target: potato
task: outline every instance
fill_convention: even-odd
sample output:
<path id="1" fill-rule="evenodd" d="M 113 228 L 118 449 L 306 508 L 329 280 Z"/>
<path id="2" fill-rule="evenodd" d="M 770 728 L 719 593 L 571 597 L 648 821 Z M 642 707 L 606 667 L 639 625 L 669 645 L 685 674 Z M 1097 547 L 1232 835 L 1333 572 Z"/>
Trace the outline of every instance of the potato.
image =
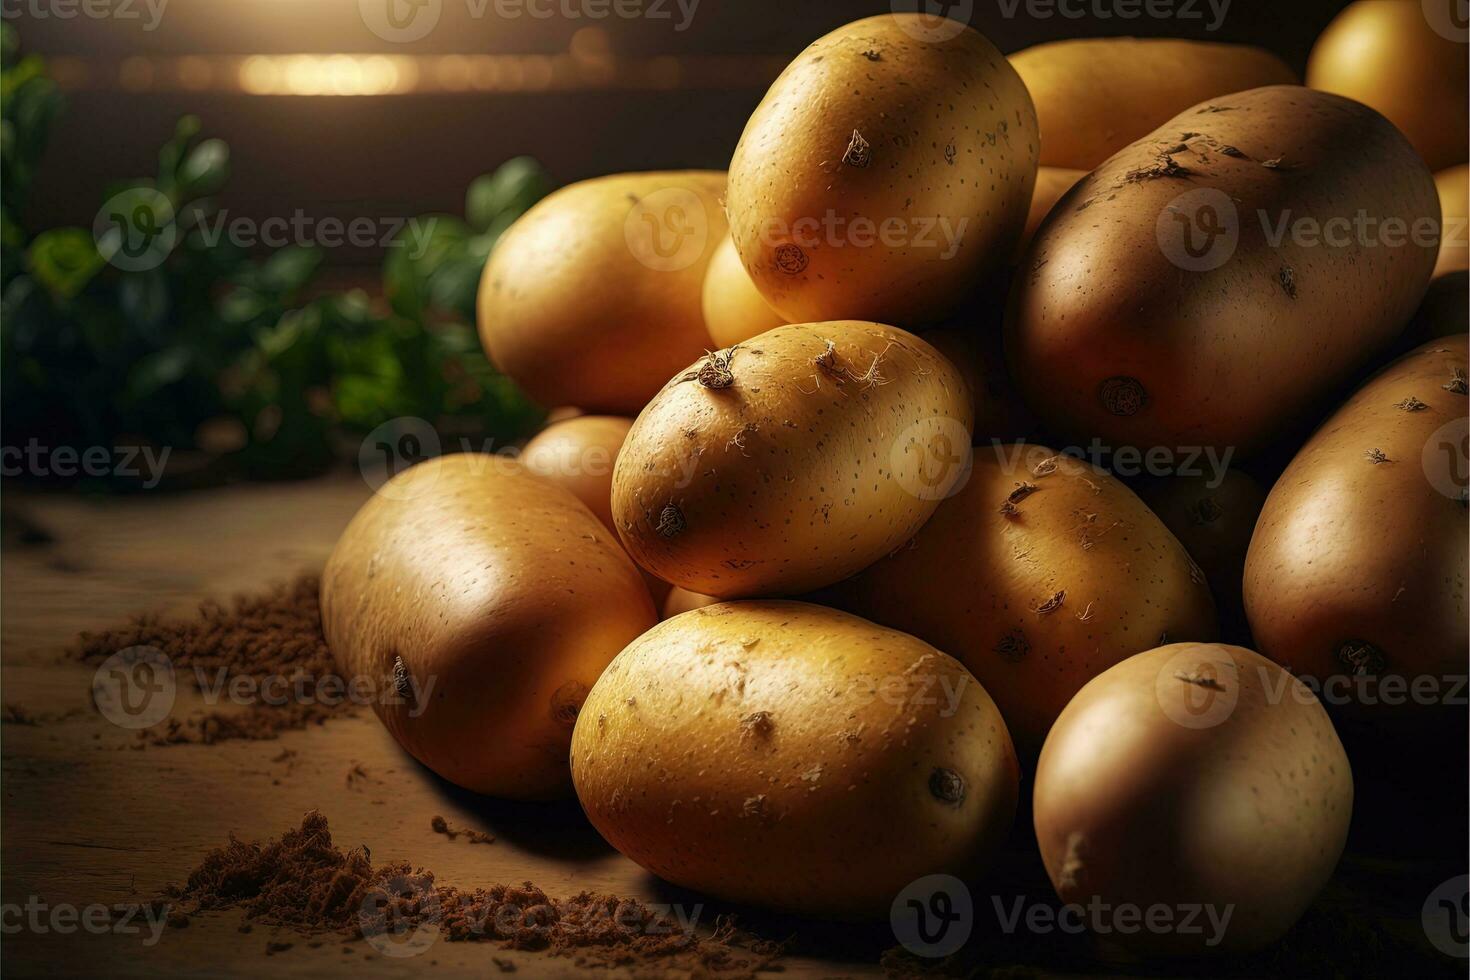
<path id="1" fill-rule="evenodd" d="M 1249 639 L 1243 607 L 1242 584 L 1245 556 L 1267 492 L 1255 478 L 1235 468 L 1201 475 L 1169 475 L 1142 482 L 1136 492 L 1177 539 L 1202 570 L 1211 589 L 1222 624 L 1222 635 L 1236 642 Z"/>
<path id="2" fill-rule="evenodd" d="M 988 313 L 972 318 L 957 319 L 939 327 L 925 331 L 922 337 L 958 368 L 970 392 L 974 421 L 973 442 L 988 445 L 994 439 L 1008 441 L 1022 439 L 1033 430 L 1035 422 L 1011 380 L 1006 367 L 999 324 Z"/>
<path id="3" fill-rule="evenodd" d="M 729 347 L 788 322 L 768 305 L 754 285 L 740 260 L 732 239 L 727 236 L 720 245 L 711 261 L 704 280 L 702 299 L 703 317 L 714 345 L 720 348 Z"/>
<path id="4" fill-rule="evenodd" d="M 1167 39 L 1122 38 L 1070 39 L 1045 43 L 1012 54 L 1010 60 L 1032 96 L 1041 133 L 1040 163 L 1044 166 L 1090 170 L 1191 105 L 1246 89 L 1299 81 L 1293 70 L 1272 53 L 1250 46 Z"/>
<path id="5" fill-rule="evenodd" d="M 1250 545 L 1244 576 L 1244 603 L 1260 651 L 1325 687 L 1327 703 L 1350 717 L 1411 723 L 1441 719 L 1446 696 L 1464 697 L 1451 678 L 1464 676 L 1467 648 L 1467 537 L 1470 533 L 1465 500 L 1467 342 L 1464 335 L 1431 341 L 1390 365 L 1360 388 L 1308 441 L 1270 492 Z M 1422 697 L 1415 685 L 1429 685 Z"/>
<path id="6" fill-rule="evenodd" d="M 870 17 L 846 25 L 812 43 L 781 73 L 749 120 L 731 162 L 727 204 L 735 247 L 760 293 L 790 323 L 855 317 L 910 327 L 936 321 L 1011 260 L 1026 220 L 1036 171 L 1036 118 L 1023 84 L 998 50 L 980 34 L 956 24 L 953 37 L 930 36 L 931 22 L 916 13 Z"/>
<path id="7" fill-rule="evenodd" d="M 1463 14 L 1457 26 L 1454 21 L 1454 0 L 1426 0 L 1417 3 L 1400 0 L 1362 0 L 1351 4 L 1328 25 L 1311 51 L 1305 80 L 1310 87 L 1352 98 L 1377 110 L 1404 133 L 1430 168 L 1436 170 L 1467 161 L 1467 73 L 1470 69 L 1464 37 Z M 1452 37 L 1458 28 L 1459 40 Z"/>
<path id="8" fill-rule="evenodd" d="M 1401 331 L 1422 296 L 1434 264 L 1437 203 L 1430 175 L 1399 132 L 1364 106 L 1303 87 L 1260 88 L 1190 109 L 1118 154 L 1083 180 L 1044 225 L 1023 262 L 1008 308 L 1007 353 L 1029 403 L 1056 431 L 1073 439 L 1099 438 L 1114 446 L 1235 448 L 1239 459 L 1326 408 L 1321 403 Z"/>
<path id="9" fill-rule="evenodd" d="M 715 604 L 665 621 L 627 647 L 593 686 L 573 736 L 571 767 L 578 797 L 591 823 L 620 852 L 667 881 L 729 900 L 803 913 L 849 917 L 886 916 L 898 891 L 923 874 L 973 872 L 1007 836 L 1014 818 L 1019 771 L 1005 724 L 990 697 L 958 662 L 917 639 L 829 609 L 788 600 Z"/>
<path id="10" fill-rule="evenodd" d="M 377 715 L 406 751 L 444 778 L 473 791 L 517 799 L 546 799 L 568 795 L 571 788 L 566 756 L 576 715 L 588 690 L 618 651 L 657 620 L 639 573 L 612 536 L 575 497 L 504 457 L 458 453 L 425 462 L 389 480 L 355 516 L 331 554 L 321 582 L 322 625 L 328 645 L 345 679 L 372 682 Z"/>
<path id="11" fill-rule="evenodd" d="M 1470 216 L 1470 175 L 1470 165 L 1461 165 L 1438 172 L 1435 177 L 1442 215 L 1442 236 L 1438 258 L 1434 273 L 1436 278 L 1452 272 L 1470 269 Z"/>
<path id="12" fill-rule="evenodd" d="M 669 590 L 662 607 L 663 619 L 669 619 L 683 613 L 717 603 L 721 601 L 713 597 L 695 593 L 677 587 Z"/>
<path id="13" fill-rule="evenodd" d="M 624 543 L 639 564 L 675 586 L 721 598 L 794 594 L 825 586 L 859 570 L 912 537 L 961 473 L 972 424 L 970 397 L 959 371 L 922 339 L 892 327 L 857 320 L 781 326 L 737 346 L 713 353 L 672 379 L 636 420 L 616 464 L 613 491 L 613 517 Z"/>
<path id="14" fill-rule="evenodd" d="M 1035 776 L 1034 825 L 1044 864 L 1061 900 L 1090 908 L 1094 928 L 1137 950 L 1166 953 L 1251 950 L 1267 945 L 1285 934 L 1327 882 L 1343 850 L 1351 816 L 1353 785 L 1349 763 L 1328 716 L 1311 692 L 1274 663 L 1242 647 L 1179 642 L 1133 656 L 1092 680 L 1067 706 L 1046 741 Z"/>
<path id="15" fill-rule="evenodd" d="M 1038 176 L 1021 242 L 1022 251 L 1030 243 L 1041 224 L 1062 197 L 1087 174 L 1086 170 L 1042 166 L 1038 170 Z"/>
<path id="16" fill-rule="evenodd" d="M 1204 578 L 1179 543 L 1132 492 L 1116 479 L 1082 461 L 1039 446 L 1000 446 L 977 450 L 969 481 L 957 495 L 945 501 L 912 541 L 853 578 L 817 595 L 819 599 L 914 635 L 959 658 L 995 698 L 1023 757 L 1033 759 L 1054 719 L 1086 681 L 1125 658 L 1167 640 L 1215 638 L 1215 614 Z"/>
<path id="17" fill-rule="evenodd" d="M 593 412 L 634 416 L 672 372 L 710 346 L 701 311 L 701 291 L 706 268 L 727 227 L 720 200 L 725 185 L 724 174 L 713 170 L 618 174 L 576 183 L 550 194 L 514 223 L 500 239 L 488 261 L 479 287 L 478 314 L 480 337 L 491 360 L 542 405 L 572 404 Z"/>
<path id="18" fill-rule="evenodd" d="M 530 472 L 558 483 L 584 504 L 610 530 L 614 529 L 611 512 L 611 490 L 614 465 L 618 453 L 632 425 L 632 419 L 613 416 L 579 416 L 549 426 L 527 441 L 519 460 Z"/>

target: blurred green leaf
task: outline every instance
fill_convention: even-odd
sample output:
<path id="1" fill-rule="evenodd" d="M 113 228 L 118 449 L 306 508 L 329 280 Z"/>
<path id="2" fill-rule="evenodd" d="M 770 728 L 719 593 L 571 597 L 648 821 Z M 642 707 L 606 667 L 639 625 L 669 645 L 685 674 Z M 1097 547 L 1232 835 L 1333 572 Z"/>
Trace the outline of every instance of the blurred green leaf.
<path id="1" fill-rule="evenodd" d="M 27 252 L 27 267 L 34 277 L 55 299 L 66 300 L 76 296 L 104 265 L 91 234 L 83 229 L 71 227 L 55 229 L 41 233 L 32 241 Z"/>
<path id="2" fill-rule="evenodd" d="M 177 175 L 177 187 L 180 200 L 189 200 L 214 194 L 224 185 L 229 176 L 229 148 L 221 139 L 213 138 L 202 141 L 192 149 L 178 166 Z"/>

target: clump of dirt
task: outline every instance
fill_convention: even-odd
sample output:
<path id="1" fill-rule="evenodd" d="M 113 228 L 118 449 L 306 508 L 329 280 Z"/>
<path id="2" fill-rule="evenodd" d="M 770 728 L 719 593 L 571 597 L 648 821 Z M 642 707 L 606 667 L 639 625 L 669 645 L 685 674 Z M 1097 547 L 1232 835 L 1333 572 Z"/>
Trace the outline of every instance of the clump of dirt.
<path id="1" fill-rule="evenodd" d="M 171 718 L 139 733 L 139 746 L 272 739 L 284 731 L 302 729 L 354 708 L 352 700 L 341 696 L 341 683 L 323 635 L 319 603 L 319 577 L 303 574 L 292 581 L 274 585 L 257 594 L 236 596 L 233 601 L 205 600 L 193 616 L 165 617 L 157 613 L 139 613 L 117 628 L 81 634 L 70 653 L 84 663 L 99 664 L 120 651 L 135 647 L 152 647 L 163 653 L 172 665 L 176 682 L 202 690 L 228 691 L 236 679 L 248 679 L 246 690 L 288 692 L 285 697 L 256 698 L 242 710 L 208 710 L 182 718 Z"/>
<path id="2" fill-rule="evenodd" d="M 496 839 L 493 834 L 473 829 L 456 829 L 451 827 L 442 815 L 435 815 L 431 820 L 431 828 L 434 833 L 442 835 L 452 841 L 462 836 L 471 844 L 487 844 L 494 843 Z"/>
<path id="3" fill-rule="evenodd" d="M 729 919 L 720 919 L 707 935 L 635 900 L 586 892 L 559 901 L 529 882 L 468 890 L 437 883 L 434 873 L 400 861 L 374 866 L 365 845 L 345 851 L 334 844 L 326 816 L 313 809 L 304 815 L 301 826 L 264 845 L 231 838 L 227 845 L 209 853 L 181 886 L 171 886 L 155 904 L 168 909 L 169 925 L 180 928 L 202 913 L 231 909 L 243 909 L 247 923 L 289 928 L 308 934 L 334 933 L 349 941 L 366 939 L 374 945 L 471 941 L 495 942 L 502 948 L 572 957 L 580 967 L 649 966 L 729 978 L 748 977 L 776 967 L 781 947 L 740 932 Z"/>

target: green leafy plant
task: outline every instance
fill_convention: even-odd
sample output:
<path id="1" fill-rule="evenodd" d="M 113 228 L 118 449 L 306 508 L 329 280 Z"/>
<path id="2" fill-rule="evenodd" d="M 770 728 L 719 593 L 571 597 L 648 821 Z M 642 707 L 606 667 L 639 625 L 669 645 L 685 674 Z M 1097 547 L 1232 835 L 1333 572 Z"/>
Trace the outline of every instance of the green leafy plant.
<path id="1" fill-rule="evenodd" d="M 0 203 L 4 253 L 0 260 L 0 422 L 5 446 L 148 446 L 172 449 L 168 476 L 174 484 L 234 478 L 283 478 L 314 474 L 355 453 L 363 434 L 396 416 L 422 417 L 449 439 L 502 444 L 524 435 L 539 423 L 542 413 L 486 361 L 472 326 L 479 271 L 500 233 L 552 186 L 539 164 L 516 158 L 469 186 L 464 216 L 433 215 L 409 225 L 423 238 L 392 243 L 384 264 L 382 297 L 361 291 L 309 294 L 323 257 L 316 247 L 292 246 L 254 257 L 222 236 L 204 234 L 230 173 L 230 149 L 222 140 L 201 138 L 199 119 L 185 116 L 160 151 L 156 175 L 111 187 L 97 230 L 66 226 L 29 231 L 20 217 L 51 127 L 62 110 L 62 99 L 38 58 L 20 56 L 13 29 L 3 25 L 3 199 Z M 118 246 L 108 220 L 144 227 L 171 247 L 150 268 L 109 260 Z M 113 476 L 105 485 L 127 485 Z"/>

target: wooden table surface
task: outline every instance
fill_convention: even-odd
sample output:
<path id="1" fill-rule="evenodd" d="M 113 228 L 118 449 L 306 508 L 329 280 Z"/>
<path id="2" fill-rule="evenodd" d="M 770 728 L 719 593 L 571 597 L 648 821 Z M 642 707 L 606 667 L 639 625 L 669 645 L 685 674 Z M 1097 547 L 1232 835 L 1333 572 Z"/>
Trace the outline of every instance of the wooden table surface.
<path id="1" fill-rule="evenodd" d="M 657 902 L 703 903 L 701 921 L 712 921 L 718 905 L 662 885 L 603 843 L 574 806 L 513 805 L 472 796 L 446 784 L 405 756 L 367 710 L 273 740 L 136 748 L 135 734 L 106 722 L 91 702 L 92 671 L 64 654 L 79 631 L 106 628 L 141 610 L 189 613 L 202 598 L 258 592 L 264 584 L 319 569 L 342 528 L 370 491 L 359 478 L 343 476 L 316 481 L 101 499 L 6 488 L 6 543 L 0 572 L 3 702 L 36 722 L 3 726 L 0 893 L 7 908 L 36 899 L 50 907 L 138 902 L 155 896 L 231 835 L 261 842 L 297 825 L 306 810 L 321 808 L 339 846 L 369 845 L 375 863 L 401 859 L 434 870 L 442 882 L 466 887 L 531 880 L 555 897 L 592 889 Z M 493 975 L 492 956 L 515 962 L 521 976 L 576 976 L 570 959 L 504 951 L 489 943 L 436 943 L 420 957 L 377 956 L 366 943 L 310 945 L 310 937 L 262 927 L 242 934 L 240 912 L 212 913 L 145 945 L 146 935 L 95 934 L 82 930 L 15 928 L 11 910 L 2 936 L 4 971 L 13 976 L 220 976 L 366 974 L 375 977 Z M 784 962 L 786 976 L 881 976 L 877 955 L 894 941 L 878 932 L 807 924 L 813 942 L 798 942 Z M 1360 893 L 1381 891 L 1381 878 L 1403 880 L 1400 865 L 1353 858 L 1340 873 Z M 1418 882 L 1440 873 L 1417 864 L 1393 930 L 1414 940 Z M 453 825 L 490 831 L 498 838 L 490 846 L 450 840 L 429 828 L 435 814 Z M 1029 854 L 1015 858 L 1028 888 L 1045 889 Z M 13 531 L 25 522 L 45 531 L 48 542 L 21 542 Z M 264 960 L 273 939 L 293 946 Z M 176 716 L 192 707 L 181 691 Z M 285 748 L 296 751 L 290 762 L 275 762 Z M 347 780 L 355 766 L 367 777 Z"/>

